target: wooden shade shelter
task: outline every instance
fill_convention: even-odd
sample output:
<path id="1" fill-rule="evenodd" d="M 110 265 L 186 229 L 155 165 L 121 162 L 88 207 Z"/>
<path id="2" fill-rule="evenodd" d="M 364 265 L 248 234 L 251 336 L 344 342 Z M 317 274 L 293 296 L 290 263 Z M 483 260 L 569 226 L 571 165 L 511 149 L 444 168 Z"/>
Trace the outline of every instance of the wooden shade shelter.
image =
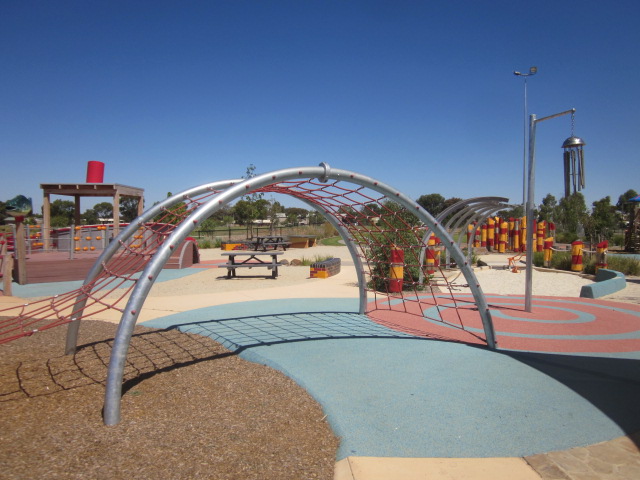
<path id="1" fill-rule="evenodd" d="M 128 196 L 138 198 L 138 215 L 142 214 L 144 210 L 144 189 L 119 184 L 107 183 L 43 183 L 40 186 L 43 191 L 43 212 L 44 234 L 43 242 L 46 251 L 50 248 L 50 231 L 51 225 L 50 204 L 50 195 L 55 195 L 70 196 L 74 197 L 75 210 L 74 213 L 74 221 L 75 225 L 81 225 L 80 197 L 113 197 L 113 211 L 114 235 L 118 235 L 120 220 L 120 200 L 122 196 Z"/>

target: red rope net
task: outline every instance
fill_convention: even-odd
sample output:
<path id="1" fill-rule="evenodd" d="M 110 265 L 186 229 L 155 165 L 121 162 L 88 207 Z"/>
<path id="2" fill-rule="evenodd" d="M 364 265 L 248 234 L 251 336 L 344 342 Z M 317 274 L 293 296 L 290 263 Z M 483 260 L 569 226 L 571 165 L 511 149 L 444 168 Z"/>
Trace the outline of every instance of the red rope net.
<path id="1" fill-rule="evenodd" d="M 470 296 L 454 295 L 461 285 L 453 283 L 461 275 L 456 266 L 443 263 L 445 247 L 433 236 L 425 240 L 426 228 L 415 214 L 386 196 L 367 188 L 342 181 L 321 182 L 306 179 L 280 182 L 255 191 L 289 195 L 310 203 L 334 218 L 347 232 L 361 262 L 369 300 L 366 313 L 372 320 L 395 329 L 422 336 L 477 343 L 484 342 L 480 317 Z M 171 232 L 197 208 L 219 192 L 209 192 L 194 198 L 185 198 L 184 202 L 166 210 L 151 222 L 141 226 L 131 240 L 121 245 L 117 253 L 104 266 L 103 272 L 92 282 L 74 291 L 22 305 L 0 310 L 0 344 L 46 329 L 87 318 L 110 309 L 121 313 L 123 305 L 137 281 L 137 276 Z M 79 308 L 86 298 L 85 308 Z"/>

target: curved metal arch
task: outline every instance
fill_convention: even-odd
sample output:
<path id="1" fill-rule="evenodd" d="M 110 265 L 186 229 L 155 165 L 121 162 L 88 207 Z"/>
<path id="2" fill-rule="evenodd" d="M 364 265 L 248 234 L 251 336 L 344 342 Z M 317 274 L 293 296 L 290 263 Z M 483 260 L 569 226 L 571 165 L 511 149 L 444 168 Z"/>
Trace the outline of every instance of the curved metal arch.
<path id="1" fill-rule="evenodd" d="M 476 219 L 480 220 L 483 216 L 487 216 L 491 213 L 499 211 L 504 208 L 509 206 L 507 205 L 509 204 L 503 203 L 499 200 L 496 201 L 493 200 L 485 202 L 479 203 L 475 211 L 466 217 L 458 219 L 453 227 L 455 229 L 459 228 L 466 223 L 467 225 L 472 219 Z M 458 240 L 459 246 L 461 243 L 460 236 Z"/>
<path id="2" fill-rule="evenodd" d="M 487 218 L 491 214 L 500 210 L 504 208 L 504 205 L 501 206 L 497 205 L 488 205 L 467 218 L 467 222 L 469 223 L 473 221 L 479 221 L 484 218 Z M 467 244 L 467 254 L 470 262 L 472 251 L 471 246 L 475 240 L 477 228 L 473 230 L 473 235 L 469 237 Z M 461 245 L 463 236 L 458 238 L 458 244 Z"/>
<path id="3" fill-rule="evenodd" d="M 173 206 L 191 197 L 208 192 L 226 188 L 242 181 L 241 179 L 218 181 L 187 189 L 177 194 L 173 195 L 154 205 L 139 216 L 124 229 L 107 245 L 85 277 L 81 291 L 76 300 L 75 309 L 71 316 L 71 321 L 68 326 L 66 339 L 65 354 L 72 354 L 76 352 L 81 317 L 87 302 L 88 294 L 85 287 L 95 280 L 104 270 L 104 266 L 117 252 L 122 244 L 133 236 L 142 225 L 159 214 L 165 209 Z"/>
<path id="4" fill-rule="evenodd" d="M 466 262 L 464 256 L 451 237 L 430 214 L 414 201 L 397 190 L 373 178 L 350 171 L 338 169 L 330 169 L 326 163 L 318 167 L 305 167 L 284 169 L 260 175 L 243 181 L 219 193 L 194 211 L 178 226 L 158 249 L 152 259 L 145 267 L 135 287 L 123 312 L 115 337 L 108 370 L 104 410 L 104 421 L 108 426 L 119 423 L 123 372 L 130 340 L 141 308 L 158 274 L 170 257 L 172 249 L 181 243 L 197 225 L 217 210 L 231 201 L 250 192 L 279 182 L 296 179 L 312 179 L 317 178 L 324 183 L 329 179 L 351 182 L 378 192 L 399 203 L 415 215 L 449 244 L 474 297 L 483 325 L 488 346 L 494 349 L 496 345 L 495 334 L 490 311 L 480 286 L 472 270 Z"/>
<path id="5" fill-rule="evenodd" d="M 457 228 L 451 229 L 451 223 L 462 217 L 467 215 L 472 216 L 477 210 L 479 206 L 483 207 L 487 204 L 492 204 L 495 202 L 508 201 L 508 198 L 498 197 L 476 197 L 460 201 L 455 204 L 450 206 L 439 214 L 435 219 L 442 223 L 445 218 L 453 212 L 455 213 L 444 228 L 451 231 Z M 423 245 L 427 245 L 428 240 L 432 232 L 428 227 L 423 236 L 422 241 Z M 424 264 L 426 253 L 426 247 L 422 246 L 419 260 L 420 264 Z M 424 274 L 421 270 L 419 280 L 421 283 L 424 279 Z M 449 251 L 447 248 L 447 258 L 446 263 L 450 263 Z M 467 262 L 470 262 L 471 255 L 467 254 Z M 462 244 L 458 238 L 458 247 Z"/>

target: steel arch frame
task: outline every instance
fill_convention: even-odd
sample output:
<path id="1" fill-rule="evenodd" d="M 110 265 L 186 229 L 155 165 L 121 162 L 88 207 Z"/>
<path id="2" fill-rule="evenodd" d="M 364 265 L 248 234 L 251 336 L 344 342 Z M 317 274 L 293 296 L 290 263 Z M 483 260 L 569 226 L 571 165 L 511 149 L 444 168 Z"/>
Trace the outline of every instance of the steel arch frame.
<path id="1" fill-rule="evenodd" d="M 199 223 L 230 202 L 251 192 L 284 181 L 300 179 L 317 179 L 323 183 L 327 183 L 329 179 L 337 181 L 347 181 L 375 191 L 384 195 L 411 211 L 447 244 L 469 285 L 480 314 L 488 347 L 492 349 L 496 348 L 495 333 L 490 311 L 483 292 L 472 270 L 465 260 L 464 255 L 447 231 L 427 212 L 413 200 L 399 191 L 373 178 L 350 171 L 339 169 L 331 169 L 325 162 L 316 167 L 304 167 L 283 169 L 264 174 L 236 183 L 231 182 L 227 188 L 214 196 L 194 211 L 178 225 L 158 249 L 141 274 L 124 309 L 114 340 L 108 370 L 103 413 L 105 425 L 114 425 L 120 422 L 120 408 L 124 368 L 130 340 L 138 317 L 145 300 L 158 275 L 169 258 L 173 249 L 185 240 Z M 337 229 L 348 245 L 353 243 L 351 239 L 345 235 L 346 229 Z M 145 219 L 154 216 L 143 214 L 136 226 Z M 355 254 L 354 263 L 359 266 L 359 257 Z M 354 255 L 354 246 L 350 245 L 350 252 Z M 363 296 L 361 292 L 361 310 L 363 306 Z M 189 191 L 201 191 L 197 188 Z M 359 273 L 359 280 L 363 279 Z"/>

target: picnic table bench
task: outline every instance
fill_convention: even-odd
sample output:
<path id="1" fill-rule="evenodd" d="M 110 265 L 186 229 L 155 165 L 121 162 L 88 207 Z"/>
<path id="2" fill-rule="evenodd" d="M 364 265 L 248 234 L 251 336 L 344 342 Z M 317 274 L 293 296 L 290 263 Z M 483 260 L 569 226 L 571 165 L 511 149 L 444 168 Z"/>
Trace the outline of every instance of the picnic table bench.
<path id="1" fill-rule="evenodd" d="M 257 251 L 261 250 L 265 252 L 269 249 L 277 250 L 280 246 L 284 251 L 290 246 L 290 242 L 281 236 L 257 236 L 257 237 L 250 239 L 246 242 L 253 250 Z"/>
<path id="2" fill-rule="evenodd" d="M 279 251 L 229 251 L 227 252 L 222 252 L 222 255 L 229 257 L 228 262 L 222 266 L 227 267 L 227 278 L 236 277 L 236 268 L 258 268 L 263 267 L 271 270 L 271 278 L 277 278 L 278 274 L 278 267 L 283 264 L 278 262 L 278 256 L 285 252 Z M 266 259 L 264 257 L 271 257 Z"/>

